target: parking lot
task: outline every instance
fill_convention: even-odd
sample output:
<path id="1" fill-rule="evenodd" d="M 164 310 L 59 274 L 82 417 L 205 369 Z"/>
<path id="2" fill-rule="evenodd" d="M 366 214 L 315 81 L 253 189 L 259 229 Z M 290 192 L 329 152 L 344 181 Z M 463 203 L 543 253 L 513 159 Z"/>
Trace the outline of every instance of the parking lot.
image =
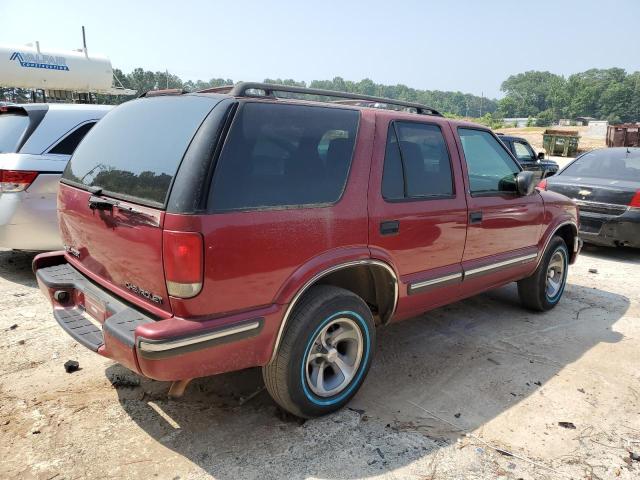
<path id="1" fill-rule="evenodd" d="M 382 329 L 378 337 L 377 356 L 367 382 L 348 408 L 331 416 L 303 423 L 279 413 L 263 387 L 258 369 L 193 381 L 183 399 L 170 402 L 165 395 L 169 384 L 140 379 L 123 368 L 84 349 L 58 328 L 30 270 L 31 254 L 0 251 L 0 465 L 0 478 L 70 479 L 75 478 L 264 478 L 404 478 L 427 479 L 464 478 L 639 478 L 640 464 L 628 452 L 640 453 L 640 326 L 640 251 L 588 248 L 570 271 L 568 287 L 559 307 L 542 315 L 521 310 L 514 285 L 445 307 L 408 321 Z M 79 360 L 81 370 L 67 374 L 62 365 L 69 359 Z"/>

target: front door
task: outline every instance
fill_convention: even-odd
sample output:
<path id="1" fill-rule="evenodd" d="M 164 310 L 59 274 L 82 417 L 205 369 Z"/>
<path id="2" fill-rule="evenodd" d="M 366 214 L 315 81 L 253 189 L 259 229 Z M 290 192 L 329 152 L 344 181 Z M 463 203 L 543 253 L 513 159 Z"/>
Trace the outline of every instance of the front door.
<path id="1" fill-rule="evenodd" d="M 461 260 L 465 241 L 467 212 L 461 168 L 452 133 L 447 124 L 434 118 L 432 122 L 420 121 L 387 121 L 385 116 L 380 116 L 376 125 L 376 139 L 369 189 L 369 243 L 374 256 L 386 257 L 398 269 L 400 277 L 400 297 L 395 318 L 401 319 L 456 299 L 462 278 Z"/>
<path id="2" fill-rule="evenodd" d="M 462 263 L 465 274 L 464 288 L 465 296 L 525 275 L 534 269 L 538 250 L 537 246 L 541 233 L 544 214 L 543 200 L 537 191 L 527 197 L 517 194 L 515 180 L 520 168 L 501 142 L 490 131 L 466 127 L 458 127 L 455 133 L 464 159 L 463 165 L 468 183 L 467 200 L 469 211 L 469 223 Z"/>

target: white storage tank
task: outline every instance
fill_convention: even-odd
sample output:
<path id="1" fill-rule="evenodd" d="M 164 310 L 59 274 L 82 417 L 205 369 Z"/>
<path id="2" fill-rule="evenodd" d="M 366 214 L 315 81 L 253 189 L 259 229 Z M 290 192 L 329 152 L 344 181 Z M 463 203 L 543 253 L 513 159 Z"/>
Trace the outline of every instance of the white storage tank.
<path id="1" fill-rule="evenodd" d="M 5 45 L 0 45 L 0 87 L 16 87 L 30 89 L 61 90 L 67 90 L 79 92 L 108 92 L 112 86 L 113 72 L 110 60 L 104 56 L 93 54 L 89 55 L 85 50 L 71 51 L 48 49 L 41 49 L 37 41 L 35 46 Z"/>

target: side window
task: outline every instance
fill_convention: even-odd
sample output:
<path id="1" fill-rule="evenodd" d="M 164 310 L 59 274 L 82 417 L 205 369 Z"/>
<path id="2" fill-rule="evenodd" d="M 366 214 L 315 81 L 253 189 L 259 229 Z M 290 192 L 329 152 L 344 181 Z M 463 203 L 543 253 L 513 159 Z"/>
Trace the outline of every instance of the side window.
<path id="1" fill-rule="evenodd" d="M 354 148 L 360 114 L 356 110 L 249 102 L 244 104 L 235 118 L 217 164 L 210 195 L 210 205 L 214 211 L 227 211 L 329 204 L 336 202 L 341 196 L 345 186 Z"/>
<path id="2" fill-rule="evenodd" d="M 392 200 L 449 197 L 453 195 L 451 164 L 445 140 L 438 125 L 407 122 L 392 122 L 389 126 L 383 172 L 382 185 L 382 194 L 385 199 Z"/>
<path id="3" fill-rule="evenodd" d="M 349 132 L 345 130 L 330 130 L 324 134 L 318 145 L 317 150 L 319 155 L 323 161 L 326 161 L 328 150 L 330 145 L 333 140 L 341 138 L 348 139 L 349 137 Z"/>
<path id="4" fill-rule="evenodd" d="M 527 161 L 531 161 L 535 159 L 535 155 L 529 146 L 521 142 L 515 141 L 513 143 L 516 156 L 519 160 Z"/>
<path id="5" fill-rule="evenodd" d="M 504 192 L 516 192 L 515 178 L 520 170 L 503 145 L 494 138 L 492 134 L 486 131 L 466 128 L 459 128 L 458 133 L 461 141 L 469 175 L 470 189 L 471 194 L 488 194 Z"/>
<path id="6" fill-rule="evenodd" d="M 89 122 L 82 125 L 68 135 L 60 141 L 52 148 L 49 151 L 49 153 L 67 155 L 72 155 L 81 141 L 90 130 L 94 126 L 96 122 Z"/>

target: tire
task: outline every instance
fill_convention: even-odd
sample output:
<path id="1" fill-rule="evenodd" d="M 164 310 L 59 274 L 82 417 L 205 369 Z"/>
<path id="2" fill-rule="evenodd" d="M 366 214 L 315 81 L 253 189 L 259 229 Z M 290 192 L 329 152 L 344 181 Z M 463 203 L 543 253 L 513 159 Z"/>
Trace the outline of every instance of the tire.
<path id="1" fill-rule="evenodd" d="M 526 308 L 537 311 L 547 311 L 558 305 L 565 288 L 568 271 L 569 252 L 565 242 L 560 236 L 554 236 L 549 243 L 543 258 L 535 272 L 530 276 L 518 282 L 518 291 L 521 302 Z M 556 278 L 549 277 L 550 272 Z"/>
<path id="2" fill-rule="evenodd" d="M 356 393 L 364 381 L 372 361 L 375 344 L 375 326 L 370 309 L 362 299 L 348 290 L 328 285 L 319 285 L 309 289 L 296 306 L 289 320 L 274 360 L 262 368 L 265 385 L 272 398 L 286 411 L 303 418 L 311 418 L 327 414 L 342 408 Z"/>

